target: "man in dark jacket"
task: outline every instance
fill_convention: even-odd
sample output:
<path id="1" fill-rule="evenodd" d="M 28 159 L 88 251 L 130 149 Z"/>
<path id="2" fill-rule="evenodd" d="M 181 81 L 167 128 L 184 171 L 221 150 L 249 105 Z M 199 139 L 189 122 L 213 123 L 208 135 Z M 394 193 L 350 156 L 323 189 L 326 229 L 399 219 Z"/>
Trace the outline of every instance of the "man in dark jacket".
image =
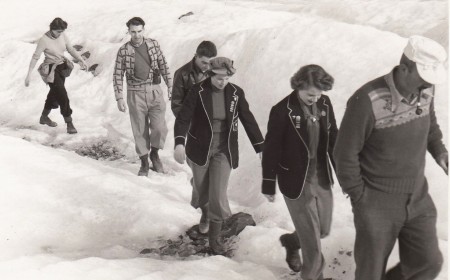
<path id="1" fill-rule="evenodd" d="M 332 77 L 321 67 L 317 65 L 305 65 L 291 79 L 291 87 L 295 90 L 273 107 L 270 114 L 262 161 L 263 175 L 262 192 L 270 202 L 274 202 L 276 179 L 283 195 L 295 228 L 297 232 L 281 235 L 280 240 L 282 245 L 286 250 L 286 260 L 290 268 L 297 272 L 301 270 L 301 277 L 305 280 L 324 280 L 322 273 L 325 266 L 325 261 L 321 252 L 321 243 L 320 239 L 326 237 L 330 232 L 333 204 L 331 185 L 333 184 L 330 160 L 333 164 L 332 154 L 337 133 L 337 128 L 332 105 L 329 98 L 323 92 L 331 89 L 334 81 Z M 303 266 L 299 255 L 300 247 L 302 248 Z"/>
<path id="2" fill-rule="evenodd" d="M 194 58 L 175 72 L 174 77 L 172 96 L 171 103 L 171 108 L 174 115 L 176 118 L 181 108 L 184 100 L 188 92 L 193 85 L 204 80 L 210 76 L 209 67 L 210 69 L 210 59 L 217 55 L 217 50 L 215 44 L 209 41 L 203 41 L 198 46 Z"/>
<path id="3" fill-rule="evenodd" d="M 448 153 L 442 141 L 442 134 L 437 122 L 434 109 L 434 89 L 433 85 L 444 81 L 446 76 L 443 64 L 446 59 L 446 52 L 439 44 L 427 38 L 419 36 L 411 36 L 399 64 L 391 72 L 364 85 L 349 99 L 334 151 L 338 179 L 342 188 L 350 197 L 353 209 L 356 234 L 354 254 L 356 265 L 355 280 L 391 280 L 434 279 L 439 274 L 443 261 L 439 248 L 436 230 L 436 209 L 428 191 L 428 187 L 424 172 L 426 150 L 430 152 L 440 166 L 447 172 L 448 168 Z M 398 238 L 400 257 L 400 263 L 386 273 L 387 260 Z"/>

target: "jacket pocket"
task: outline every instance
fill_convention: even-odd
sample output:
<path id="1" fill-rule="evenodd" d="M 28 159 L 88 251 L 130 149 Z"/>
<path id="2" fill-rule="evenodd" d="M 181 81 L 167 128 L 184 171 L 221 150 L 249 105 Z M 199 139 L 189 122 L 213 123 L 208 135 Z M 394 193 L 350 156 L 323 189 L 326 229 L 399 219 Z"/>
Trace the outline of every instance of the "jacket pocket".
<path id="1" fill-rule="evenodd" d="M 289 168 L 284 166 L 279 163 L 278 164 L 281 169 L 281 170 L 288 171 L 289 171 Z"/>
<path id="2" fill-rule="evenodd" d="M 194 139 L 198 141 L 198 138 L 193 135 L 189 130 L 188 133 L 193 139 Z"/>

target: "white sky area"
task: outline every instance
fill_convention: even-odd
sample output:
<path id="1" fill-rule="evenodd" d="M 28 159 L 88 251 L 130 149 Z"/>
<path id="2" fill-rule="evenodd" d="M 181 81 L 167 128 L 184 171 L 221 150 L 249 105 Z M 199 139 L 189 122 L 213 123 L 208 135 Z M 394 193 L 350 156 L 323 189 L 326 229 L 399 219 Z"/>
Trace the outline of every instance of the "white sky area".
<path id="1" fill-rule="evenodd" d="M 191 192 L 189 167 L 173 161 L 173 131 L 174 119 L 168 102 L 166 115 L 169 131 L 165 149 L 159 153 L 168 173 L 160 174 L 151 171 L 148 178 L 136 176 L 140 163 L 135 152 L 129 116 L 117 110 L 112 84 L 112 73 L 117 49 L 129 39 L 125 23 L 131 17 L 140 15 L 146 22 L 146 35 L 159 41 L 172 73 L 191 59 L 198 44 L 203 40 L 211 40 L 217 45 L 219 56 L 226 56 L 235 61 L 237 72 L 230 81 L 243 88 L 261 130 L 265 135 L 269 111 L 272 106 L 291 92 L 289 79 L 301 66 L 312 63 L 322 65 L 335 79 L 335 86 L 328 94 L 332 101 L 339 126 L 347 99 L 364 83 L 388 72 L 398 63 L 408 36 L 415 34 L 427 35 L 448 47 L 448 1 L 343 0 L 339 1 L 312 0 L 238 1 L 182 1 L 108 0 L 90 1 L 23 0 L 4 2 L 0 14 L 0 136 L 0 280 L 44 279 L 123 280 L 197 279 L 296 279 L 285 263 L 285 252 L 278 239 L 281 234 L 293 231 L 293 225 L 281 195 L 270 205 L 260 193 L 261 164 L 242 128 L 240 134 L 240 167 L 232 172 L 228 191 L 232 211 L 250 213 L 258 225 L 247 228 L 238 236 L 234 257 L 143 257 L 138 254 L 144 248 L 157 247 L 162 241 L 182 234 L 199 220 L 200 212 L 189 205 Z M 48 30 L 48 24 L 56 17 L 61 17 L 69 23 L 66 33 L 73 43 L 83 45 L 91 54 L 88 64 L 99 63 L 99 73 L 96 77 L 76 67 L 66 82 L 78 134 L 67 135 L 63 119 L 58 110 L 53 110 L 50 117 L 59 124 L 56 128 L 39 125 L 39 119 L 48 90 L 35 68 L 29 88 L 24 86 L 24 81 L 37 40 Z M 331 235 L 322 241 L 326 261 L 325 276 L 343 280 L 353 279 L 354 265 L 353 257 L 345 254 L 353 249 L 355 231 L 350 204 L 337 183 L 334 188 L 334 212 Z M 426 171 L 431 193 L 438 210 L 438 235 L 441 249 L 445 257 L 445 265 L 438 279 L 447 279 L 448 178 L 428 154 Z M 437 87 L 435 100 L 437 117 L 444 135 L 444 143 L 448 145 L 448 82 Z M 100 144 L 125 156 L 117 160 L 96 160 L 78 155 L 75 151 Z M 390 267 L 399 260 L 396 246 L 389 261 Z M 179 16 L 190 11 L 194 14 L 179 20 Z"/>

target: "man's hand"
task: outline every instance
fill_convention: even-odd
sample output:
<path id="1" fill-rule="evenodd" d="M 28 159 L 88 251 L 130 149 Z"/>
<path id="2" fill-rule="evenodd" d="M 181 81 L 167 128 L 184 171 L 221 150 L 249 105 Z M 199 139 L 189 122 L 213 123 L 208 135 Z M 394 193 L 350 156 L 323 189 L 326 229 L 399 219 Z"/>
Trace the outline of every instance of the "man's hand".
<path id="1" fill-rule="evenodd" d="M 275 195 L 264 194 L 264 195 L 268 201 L 269 202 L 273 203 L 275 200 Z"/>
<path id="2" fill-rule="evenodd" d="M 117 100 L 117 106 L 119 110 L 119 111 L 124 112 L 126 112 L 127 106 L 126 108 L 125 101 L 122 99 L 124 98 L 121 98 Z"/>
<path id="3" fill-rule="evenodd" d="M 441 167 L 448 176 L 448 154 L 446 153 L 441 155 L 436 159 L 436 160 L 439 166 L 441 166 Z"/>
<path id="4" fill-rule="evenodd" d="M 174 153 L 174 158 L 178 163 L 183 164 L 184 164 L 185 158 L 186 157 L 185 153 L 185 149 L 184 145 L 180 144 L 179 144 L 177 145 L 176 145 Z"/>

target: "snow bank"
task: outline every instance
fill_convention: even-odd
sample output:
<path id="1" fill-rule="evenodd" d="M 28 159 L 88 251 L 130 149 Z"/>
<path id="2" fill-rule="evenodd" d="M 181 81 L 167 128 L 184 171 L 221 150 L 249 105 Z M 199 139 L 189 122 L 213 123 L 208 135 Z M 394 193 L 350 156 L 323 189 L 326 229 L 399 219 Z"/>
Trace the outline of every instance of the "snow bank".
<path id="1" fill-rule="evenodd" d="M 162 260 L 138 258 L 140 249 L 178 235 L 199 219 L 200 213 L 190 207 L 189 167 L 176 164 L 172 158 L 174 118 L 169 109 L 166 114 L 169 130 L 166 149 L 161 152 L 162 161 L 169 171 L 165 176 L 151 172 L 148 178 L 137 178 L 138 165 L 128 115 L 117 111 L 112 86 L 112 69 L 117 50 L 127 39 L 125 22 L 133 16 L 142 16 L 146 22 L 146 35 L 159 40 L 172 72 L 192 58 L 196 47 L 202 40 L 210 40 L 216 43 L 220 55 L 232 58 L 238 71 L 231 81 L 244 89 L 261 130 L 265 133 L 270 107 L 290 93 L 289 79 L 300 66 L 311 63 L 322 65 L 337 80 L 334 89 L 329 93 L 339 123 L 344 112 L 346 101 L 356 89 L 366 82 L 388 72 L 397 64 L 407 39 L 400 36 L 414 31 L 442 36 L 442 19 L 446 20 L 446 1 L 326 1 L 280 1 L 270 4 L 264 1 L 139 1 L 77 1 L 69 4 L 54 0 L 38 1 L 25 0 L 8 4 L 0 13 L 5 22 L 0 28 L 0 62 L 8 67 L 0 67 L 0 134 L 14 137 L 0 136 L 0 172 L 4 194 L 0 198 L 0 247 L 0 275 L 2 279 L 290 279 L 278 236 L 294 229 L 282 197 L 278 196 L 274 204 L 268 204 L 260 194 L 261 169 L 259 160 L 241 128 L 240 146 L 241 166 L 231 174 L 229 195 L 233 212 L 244 211 L 253 214 L 257 227 L 246 229 L 240 236 L 234 260 L 218 257 L 180 261 L 176 259 Z M 45 32 L 50 21 L 58 15 L 69 22 L 68 35 L 74 44 L 81 44 L 92 53 L 88 63 L 100 63 L 98 76 L 75 69 L 66 83 L 74 113 L 74 123 L 80 133 L 74 135 L 66 134 L 62 118 L 56 110 L 49 116 L 60 124 L 56 129 L 39 125 L 38 121 L 48 89 L 34 70 L 28 89 L 23 83 L 36 40 Z M 353 221 L 349 202 L 335 185 L 335 209 L 331 236 L 324 240 L 323 246 L 327 264 L 326 274 L 339 279 L 352 279 L 354 264 L 351 254 L 354 237 Z M 447 251 L 447 178 L 429 156 L 426 172 L 430 183 L 430 191 L 439 211 L 438 232 L 443 252 Z M 448 144 L 448 84 L 437 87 L 436 106 L 438 119 Z M 100 146 L 119 159 L 114 161 L 107 157 L 100 161 L 81 157 L 74 152 Z M 394 253 L 388 265 L 394 264 L 399 257 Z M 178 20 L 179 16 L 190 11 L 195 14 Z M 447 279 L 446 266 L 438 279 Z"/>

